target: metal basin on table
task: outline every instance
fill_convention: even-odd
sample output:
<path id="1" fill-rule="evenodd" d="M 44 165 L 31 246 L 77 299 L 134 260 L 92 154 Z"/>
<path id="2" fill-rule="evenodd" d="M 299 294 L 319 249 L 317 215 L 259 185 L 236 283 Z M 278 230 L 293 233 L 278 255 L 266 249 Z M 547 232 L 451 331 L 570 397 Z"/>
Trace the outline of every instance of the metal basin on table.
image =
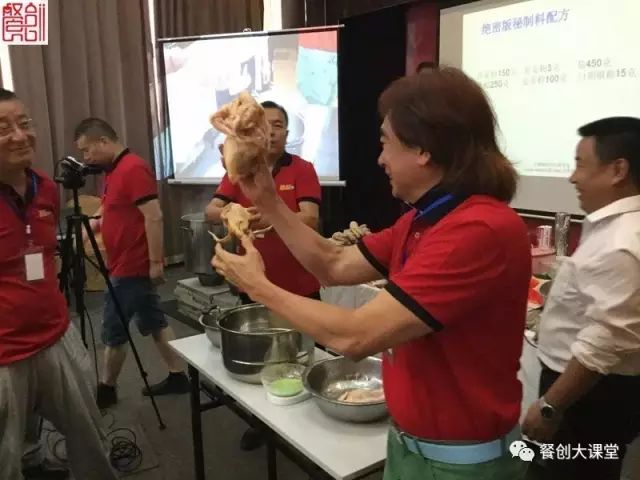
<path id="1" fill-rule="evenodd" d="M 205 330 L 205 334 L 213 346 L 217 348 L 221 348 L 220 332 L 217 323 L 218 319 L 221 314 L 221 310 L 218 306 L 214 306 L 203 312 L 199 317 L 198 321 Z"/>
<path id="2" fill-rule="evenodd" d="M 220 334 L 223 362 L 225 369 L 234 377 L 243 382 L 261 384 L 260 373 L 265 366 L 282 363 L 298 363 L 304 365 L 310 364 L 313 360 L 315 344 L 312 338 L 292 328 L 290 324 L 260 304 L 251 304 L 233 308 L 228 310 L 219 317 L 217 322 Z"/>
<path id="3" fill-rule="evenodd" d="M 304 372 L 303 380 L 305 387 L 312 395 L 316 403 L 324 413 L 334 418 L 345 421 L 362 423 L 380 420 L 388 415 L 386 404 L 385 400 L 360 403 L 347 402 L 338 399 L 344 393 L 356 389 L 376 390 L 382 388 L 381 358 L 369 357 L 357 362 L 348 359 L 344 357 L 336 357 L 316 362 Z"/>

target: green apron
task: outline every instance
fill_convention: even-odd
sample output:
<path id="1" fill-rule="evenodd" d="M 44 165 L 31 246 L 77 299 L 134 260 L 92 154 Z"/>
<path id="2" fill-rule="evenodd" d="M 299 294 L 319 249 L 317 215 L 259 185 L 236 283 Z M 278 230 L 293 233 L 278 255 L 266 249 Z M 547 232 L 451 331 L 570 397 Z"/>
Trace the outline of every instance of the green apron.
<path id="1" fill-rule="evenodd" d="M 421 456 L 411 452 L 390 433 L 387 442 L 387 456 L 383 480 L 524 480 L 528 464 L 517 457 L 513 458 L 508 454 L 492 461 L 470 465 L 461 465 L 445 463 L 437 461 L 425 459 Z"/>

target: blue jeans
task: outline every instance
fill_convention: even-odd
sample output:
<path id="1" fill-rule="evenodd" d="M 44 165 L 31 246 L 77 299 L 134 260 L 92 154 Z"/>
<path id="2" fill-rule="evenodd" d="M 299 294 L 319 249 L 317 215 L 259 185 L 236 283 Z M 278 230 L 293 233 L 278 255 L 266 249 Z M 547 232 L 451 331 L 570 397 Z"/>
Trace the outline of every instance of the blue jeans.
<path id="1" fill-rule="evenodd" d="M 145 336 L 166 328 L 168 324 L 160 307 L 159 297 L 149 277 L 110 277 L 118 301 L 124 314 L 124 319 L 127 327 L 135 314 L 138 328 L 141 334 Z M 127 342 L 126 330 L 118 315 L 112 296 L 107 289 L 105 293 L 105 304 L 102 337 L 103 344 L 109 346 L 118 346 Z"/>

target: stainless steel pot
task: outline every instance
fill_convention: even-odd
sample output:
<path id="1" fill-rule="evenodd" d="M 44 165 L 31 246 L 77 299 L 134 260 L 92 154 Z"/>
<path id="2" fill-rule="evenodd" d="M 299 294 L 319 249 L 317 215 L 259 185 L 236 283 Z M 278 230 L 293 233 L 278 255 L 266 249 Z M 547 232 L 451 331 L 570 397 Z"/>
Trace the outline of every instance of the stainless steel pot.
<path id="1" fill-rule="evenodd" d="M 312 338 L 293 329 L 288 323 L 260 304 L 251 304 L 230 309 L 220 316 L 217 323 L 220 331 L 223 363 L 227 371 L 234 377 L 243 382 L 261 384 L 260 373 L 265 366 L 281 363 L 296 363 L 307 365 L 313 362 L 315 344 Z"/>
<path id="2" fill-rule="evenodd" d="M 208 232 L 209 230 L 222 238 L 225 234 L 225 228 L 221 225 L 212 224 L 205 221 L 204 213 L 196 213 L 181 216 L 180 227 L 183 233 L 183 245 L 185 269 L 189 272 L 196 274 L 200 280 L 201 284 L 208 286 L 218 285 L 224 282 L 224 278 L 217 273 L 211 265 L 211 261 L 214 251 L 215 242 Z"/>

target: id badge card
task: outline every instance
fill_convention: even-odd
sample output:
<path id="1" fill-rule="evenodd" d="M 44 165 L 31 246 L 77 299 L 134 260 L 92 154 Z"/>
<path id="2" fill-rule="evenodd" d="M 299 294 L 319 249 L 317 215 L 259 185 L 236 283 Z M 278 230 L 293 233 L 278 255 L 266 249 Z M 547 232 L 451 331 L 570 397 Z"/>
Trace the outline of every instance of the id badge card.
<path id="1" fill-rule="evenodd" d="M 42 280 L 45 278 L 44 265 L 44 252 L 42 247 L 34 246 L 30 246 L 23 253 L 25 269 L 25 274 L 27 282 L 33 282 Z"/>

